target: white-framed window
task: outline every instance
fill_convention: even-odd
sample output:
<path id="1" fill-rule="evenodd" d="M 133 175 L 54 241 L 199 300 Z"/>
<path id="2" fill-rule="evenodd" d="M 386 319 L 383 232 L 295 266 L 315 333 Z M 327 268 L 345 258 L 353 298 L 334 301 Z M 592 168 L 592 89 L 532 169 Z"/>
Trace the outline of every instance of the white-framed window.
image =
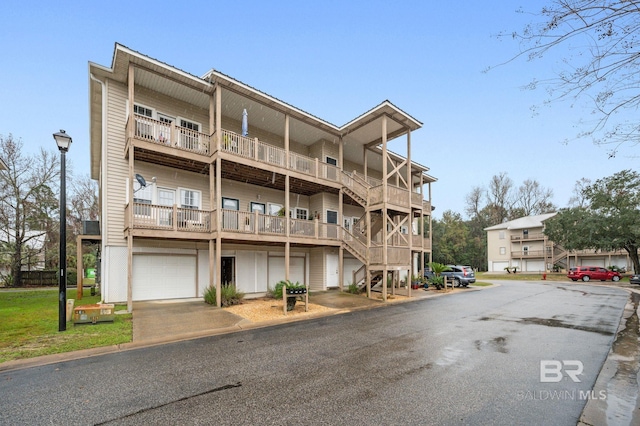
<path id="1" fill-rule="evenodd" d="M 296 207 L 296 208 L 293 209 L 294 217 L 294 218 L 298 219 L 307 220 L 308 218 L 308 210 L 309 209 Z"/>
<path id="2" fill-rule="evenodd" d="M 141 216 L 151 216 L 151 209 L 150 205 L 153 203 L 153 199 L 154 189 L 152 184 L 148 184 L 143 188 L 138 181 L 134 181 L 134 186 L 133 184 L 134 191 L 133 195 L 134 207 L 134 215 Z M 139 204 L 147 204 L 150 206 L 143 206 Z"/>
<path id="3" fill-rule="evenodd" d="M 187 149 L 199 149 L 199 134 L 201 127 L 200 123 L 190 121 L 183 118 L 178 117 L 177 121 L 180 127 L 180 147 Z"/>
<path id="4" fill-rule="evenodd" d="M 272 216 L 278 216 L 283 207 L 281 204 L 273 203 L 269 203 L 268 206 L 268 214 Z"/>
<path id="5" fill-rule="evenodd" d="M 163 113 L 158 112 L 157 114 L 157 118 L 159 122 L 170 124 L 174 122 L 175 120 L 175 118 L 170 116 Z"/>
<path id="6" fill-rule="evenodd" d="M 330 164 L 336 166 L 338 162 L 337 159 L 329 156 L 325 156 L 325 163 Z"/>
<path id="7" fill-rule="evenodd" d="M 343 220 L 344 228 L 351 232 L 352 230 L 353 219 L 355 218 L 343 216 Z"/>
<path id="8" fill-rule="evenodd" d="M 182 208 L 191 209 L 195 210 L 200 209 L 201 203 L 201 195 L 200 191 L 188 189 L 180 188 L 180 202 Z"/>
<path id="9" fill-rule="evenodd" d="M 499 231 L 499 239 L 505 239 L 505 231 Z"/>
<path id="10" fill-rule="evenodd" d="M 142 105 L 138 104 L 134 104 L 134 114 L 150 118 L 153 118 L 154 114 L 154 112 L 152 108 Z"/>
<path id="11" fill-rule="evenodd" d="M 506 255 L 506 247 L 500 247 L 499 250 L 500 255 Z"/>

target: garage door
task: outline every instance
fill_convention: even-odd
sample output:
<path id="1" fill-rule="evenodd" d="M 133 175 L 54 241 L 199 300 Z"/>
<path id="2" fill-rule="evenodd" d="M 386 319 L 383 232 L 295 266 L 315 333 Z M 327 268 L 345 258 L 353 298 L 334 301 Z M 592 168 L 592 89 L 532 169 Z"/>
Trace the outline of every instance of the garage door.
<path id="1" fill-rule="evenodd" d="M 285 279 L 285 272 L 284 257 L 269 257 L 268 265 L 269 271 L 269 285 L 271 289 L 280 281 Z M 290 257 L 290 281 L 295 282 L 300 282 L 301 284 L 305 284 L 305 258 L 299 257 Z"/>
<path id="2" fill-rule="evenodd" d="M 133 271 L 132 298 L 137 301 L 142 300 L 171 299 L 196 297 L 196 256 L 187 255 L 148 255 L 138 254 L 133 256 Z"/>
<path id="3" fill-rule="evenodd" d="M 494 261 L 492 264 L 492 268 L 491 272 L 504 272 L 504 268 L 509 266 L 508 262 L 498 262 Z"/>

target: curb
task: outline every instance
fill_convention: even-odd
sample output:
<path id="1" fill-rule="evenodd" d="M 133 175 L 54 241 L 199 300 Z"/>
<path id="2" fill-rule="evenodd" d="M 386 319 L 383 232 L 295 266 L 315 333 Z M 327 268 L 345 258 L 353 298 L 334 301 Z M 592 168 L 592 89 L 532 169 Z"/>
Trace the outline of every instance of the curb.
<path id="1" fill-rule="evenodd" d="M 380 304 L 374 304 L 349 308 L 336 309 L 331 311 L 308 315 L 303 317 L 292 317 L 260 322 L 248 322 L 244 319 L 232 326 L 200 332 L 186 333 L 171 337 L 123 343 L 121 344 L 61 353 L 25 359 L 13 360 L 0 363 L 0 373 L 14 371 L 28 368 L 45 366 L 70 361 L 83 359 L 95 356 L 110 354 L 173 343 L 177 343 L 196 339 L 276 326 L 297 322 L 344 314 L 352 312 L 388 307 L 398 304 L 416 302 L 422 300 L 457 294 L 453 292 L 447 293 L 429 294 L 384 302 L 380 301 Z M 467 288 L 466 291 L 479 291 L 500 286 L 492 282 L 492 286 L 483 287 Z"/>

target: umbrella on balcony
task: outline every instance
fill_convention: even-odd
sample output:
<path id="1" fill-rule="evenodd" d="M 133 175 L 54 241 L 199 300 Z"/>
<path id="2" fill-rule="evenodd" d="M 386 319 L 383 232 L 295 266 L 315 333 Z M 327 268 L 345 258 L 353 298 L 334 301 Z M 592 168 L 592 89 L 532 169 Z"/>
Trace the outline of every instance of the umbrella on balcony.
<path id="1" fill-rule="evenodd" d="M 248 136 L 248 114 L 246 110 L 246 109 L 243 110 L 242 125 L 242 136 Z"/>

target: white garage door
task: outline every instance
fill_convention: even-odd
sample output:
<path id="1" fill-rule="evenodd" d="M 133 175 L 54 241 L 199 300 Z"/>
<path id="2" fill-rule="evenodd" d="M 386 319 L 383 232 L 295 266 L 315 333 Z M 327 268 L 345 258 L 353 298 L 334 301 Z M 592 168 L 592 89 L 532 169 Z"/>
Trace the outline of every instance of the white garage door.
<path id="1" fill-rule="evenodd" d="M 526 261 L 526 271 L 531 272 L 537 272 L 544 271 L 545 269 L 544 265 L 544 261 L 532 261 L 528 260 L 530 261 Z"/>
<path id="2" fill-rule="evenodd" d="M 509 266 L 508 262 L 498 262 L 494 261 L 492 264 L 492 270 L 489 272 L 504 272 L 504 268 L 508 266 Z"/>
<path id="3" fill-rule="evenodd" d="M 142 300 L 171 299 L 196 297 L 196 256 L 187 255 L 151 255 L 135 254 L 133 258 L 133 271 L 132 298 L 137 301 Z"/>
<path id="4" fill-rule="evenodd" d="M 268 274 L 269 278 L 268 285 L 273 289 L 278 282 L 285 279 L 285 272 L 284 257 L 269 257 L 268 266 L 269 270 Z M 289 280 L 295 283 L 296 281 L 302 284 L 305 284 L 305 258 L 299 257 L 290 257 L 290 276 Z"/>

